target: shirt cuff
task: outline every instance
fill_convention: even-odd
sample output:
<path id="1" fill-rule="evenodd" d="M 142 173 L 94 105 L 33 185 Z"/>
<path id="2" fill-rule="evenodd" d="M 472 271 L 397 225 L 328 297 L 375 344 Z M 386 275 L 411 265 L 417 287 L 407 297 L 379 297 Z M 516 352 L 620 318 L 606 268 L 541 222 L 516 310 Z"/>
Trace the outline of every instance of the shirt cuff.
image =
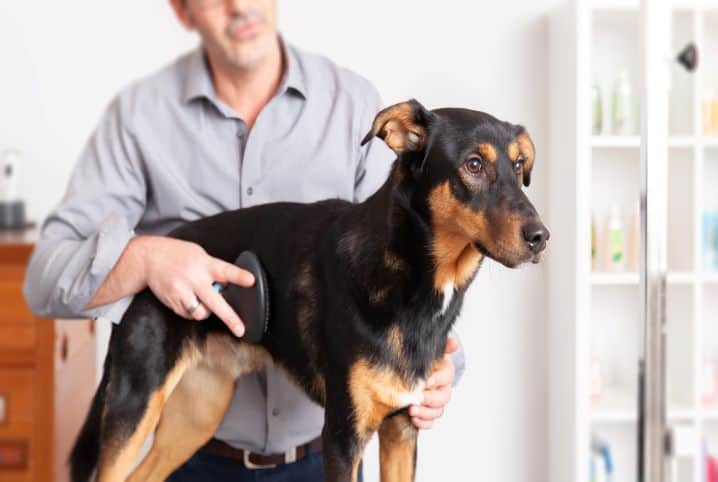
<path id="1" fill-rule="evenodd" d="M 452 388 L 457 386 L 465 371 L 466 367 L 466 362 L 464 349 L 462 344 L 457 333 L 452 330 L 449 335 L 449 337 L 454 338 L 459 344 L 459 349 L 455 352 L 450 355 L 455 367 L 455 376 L 452 384 Z"/>
<path id="2" fill-rule="evenodd" d="M 133 229 L 129 228 L 126 218 L 118 214 L 111 214 L 100 223 L 99 230 L 92 236 L 95 240 L 89 240 L 92 244 L 93 252 L 84 273 L 75 277 L 70 286 L 64 286 L 61 279 L 60 286 L 63 292 L 64 304 L 81 317 L 93 317 L 94 312 L 109 310 L 112 303 L 101 307 L 85 310 L 85 306 L 89 303 L 105 280 L 121 255 L 128 242 L 135 234 Z M 112 309 L 112 314 L 116 317 L 120 308 Z"/>
<path id="3" fill-rule="evenodd" d="M 134 294 L 111 303 L 93 308 L 94 309 L 87 310 L 82 313 L 83 317 L 92 318 L 103 318 L 108 320 L 115 324 L 119 324 L 120 323 L 125 312 L 134 298 Z"/>
<path id="4" fill-rule="evenodd" d="M 135 236 L 135 231 L 127 226 L 127 221 L 125 217 L 118 214 L 112 214 L 105 219 L 101 225 L 98 235 L 95 255 L 90 270 L 91 274 L 97 276 L 101 276 L 103 280 L 116 263 L 130 239 Z"/>

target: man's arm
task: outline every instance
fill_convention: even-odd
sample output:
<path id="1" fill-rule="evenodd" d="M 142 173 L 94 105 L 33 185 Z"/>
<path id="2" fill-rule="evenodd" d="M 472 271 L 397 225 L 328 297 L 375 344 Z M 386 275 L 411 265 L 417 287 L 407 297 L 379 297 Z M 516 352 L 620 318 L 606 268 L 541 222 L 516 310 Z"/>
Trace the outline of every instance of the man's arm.
<path id="1" fill-rule="evenodd" d="M 73 171 L 66 194 L 59 206 L 44 222 L 40 238 L 30 259 L 23 290 L 26 300 L 32 311 L 40 316 L 65 318 L 102 316 L 118 322 L 135 294 L 148 286 L 157 297 L 180 316 L 200 320 L 215 312 L 239 337 L 243 334 L 243 327 L 238 316 L 212 287 L 213 282 L 240 284 L 247 287 L 254 282 L 252 275 L 231 264 L 210 256 L 197 244 L 160 236 L 136 236 L 133 230 L 145 210 L 147 190 L 144 167 L 135 139 L 127 126 L 129 110 L 121 95 L 108 109 Z M 189 314 L 186 307 L 196 299 L 201 301 L 200 307 Z"/>
<path id="2" fill-rule="evenodd" d="M 127 107 L 122 105 L 121 98 L 117 98 L 107 109 L 97 129 L 89 141 L 73 171 L 63 200 L 45 221 L 29 263 L 24 284 L 24 295 L 31 310 L 39 316 L 68 318 L 104 316 L 117 322 L 131 300 L 131 293 L 125 293 L 106 305 L 86 308 L 91 298 L 117 261 L 134 234 L 133 229 L 144 211 L 146 200 L 146 187 L 139 154 L 132 135 L 126 128 Z"/>

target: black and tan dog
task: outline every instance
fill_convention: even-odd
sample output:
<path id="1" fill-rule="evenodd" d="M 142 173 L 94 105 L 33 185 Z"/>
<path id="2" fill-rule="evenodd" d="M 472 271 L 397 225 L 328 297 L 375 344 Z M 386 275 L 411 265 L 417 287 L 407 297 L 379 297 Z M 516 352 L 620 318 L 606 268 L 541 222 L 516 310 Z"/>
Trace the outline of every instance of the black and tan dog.
<path id="1" fill-rule="evenodd" d="M 417 433 L 403 407 L 419 401 L 425 379 L 442 356 L 447 335 L 461 308 L 464 294 L 486 255 L 510 267 L 529 261 L 537 262 L 549 235 L 521 187 L 529 185 L 535 155 L 533 143 L 524 129 L 480 112 L 461 109 L 428 110 L 413 100 L 380 111 L 365 142 L 378 135 L 398 154 L 389 178 L 377 192 L 360 205 L 333 199 L 310 204 L 277 203 L 226 212 L 188 224 L 173 232 L 171 236 L 198 243 L 212 256 L 232 262 L 242 250 L 253 250 L 262 261 L 270 284 L 271 316 L 268 331 L 260 345 L 251 345 L 235 338 L 215 316 L 202 323 L 187 323 L 159 302 L 148 289 L 138 294 L 113 332 L 102 379 L 71 458 L 73 482 L 87 482 L 95 469 L 99 482 L 162 481 L 212 436 L 230 403 L 236 378 L 272 362 L 282 368 L 317 402 L 326 408 L 322 438 L 326 480 L 332 482 L 354 481 L 366 441 L 379 431 L 382 482 L 408 482 L 414 479 Z M 154 446 L 136 470 L 129 474 L 144 440 L 154 430 Z"/>

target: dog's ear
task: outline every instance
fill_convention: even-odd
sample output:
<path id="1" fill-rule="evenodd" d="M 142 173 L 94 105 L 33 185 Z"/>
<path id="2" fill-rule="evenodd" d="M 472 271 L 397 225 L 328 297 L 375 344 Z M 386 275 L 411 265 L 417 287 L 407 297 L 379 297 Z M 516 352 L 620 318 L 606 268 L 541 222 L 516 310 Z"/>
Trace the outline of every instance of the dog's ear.
<path id="1" fill-rule="evenodd" d="M 375 136 L 380 138 L 399 156 L 405 153 L 421 151 L 426 147 L 428 140 L 429 121 L 432 114 L 414 99 L 391 106 L 381 111 L 376 116 L 372 128 L 362 141 L 362 146 Z"/>
<path id="2" fill-rule="evenodd" d="M 535 147 L 533 142 L 526 129 L 522 126 L 515 126 L 515 140 L 519 150 L 520 155 L 524 158 L 523 183 L 527 188 L 530 184 L 531 178 L 531 173 L 534 165 L 535 157 Z"/>

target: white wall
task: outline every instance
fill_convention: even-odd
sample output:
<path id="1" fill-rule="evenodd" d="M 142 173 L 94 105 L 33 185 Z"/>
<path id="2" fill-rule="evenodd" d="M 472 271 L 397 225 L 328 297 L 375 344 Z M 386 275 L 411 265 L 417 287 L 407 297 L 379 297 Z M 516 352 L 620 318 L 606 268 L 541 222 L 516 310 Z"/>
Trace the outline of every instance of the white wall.
<path id="1" fill-rule="evenodd" d="M 363 74 L 375 83 L 387 103 L 415 96 L 428 107 L 461 106 L 484 110 L 506 120 L 526 125 L 536 144 L 539 155 L 530 193 L 540 211 L 545 210 L 548 188 L 546 180 L 547 108 L 547 12 L 558 0 L 486 2 L 455 1 L 385 1 L 339 2 L 330 0 L 280 1 L 280 22 L 286 39 L 304 48 L 321 52 Z M 77 155 L 111 96 L 123 85 L 158 68 L 196 43 L 194 37 L 179 29 L 165 1 L 130 0 L 107 2 L 84 0 L 44 2 L 0 2 L 0 60 L 0 144 L 20 148 L 26 155 L 20 190 L 27 200 L 30 216 L 39 222 L 59 200 Z M 468 369 L 443 419 L 434 430 L 421 434 L 418 481 L 435 481 L 448 475 L 455 481 L 500 480 L 504 482 L 547 481 L 547 383 L 545 341 L 545 274 L 540 266 L 511 272 L 488 261 L 468 294 L 459 328 L 468 358 Z M 368 481 L 376 480 L 376 457 L 373 450 L 366 460 Z"/>

